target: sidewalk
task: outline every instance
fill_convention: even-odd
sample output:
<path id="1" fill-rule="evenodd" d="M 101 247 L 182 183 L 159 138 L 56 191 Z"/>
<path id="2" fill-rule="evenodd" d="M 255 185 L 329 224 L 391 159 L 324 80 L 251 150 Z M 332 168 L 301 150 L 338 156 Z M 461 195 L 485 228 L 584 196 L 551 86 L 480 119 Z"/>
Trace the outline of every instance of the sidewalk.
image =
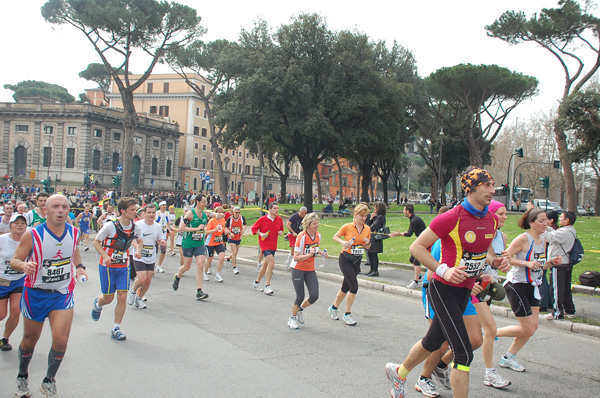
<path id="1" fill-rule="evenodd" d="M 421 300 L 421 290 L 415 290 L 405 289 L 415 274 L 410 264 L 388 263 L 380 263 L 379 269 L 380 277 L 366 277 L 362 272 L 359 276 L 359 285 L 363 288 L 375 289 L 388 293 L 397 294 Z M 586 295 L 573 295 L 578 318 L 600 322 L 600 297 L 593 297 L 594 291 L 593 287 L 591 293 L 586 291 L 584 286 L 578 286 L 574 288 L 574 293 L 582 293 Z M 550 327 L 585 334 L 596 337 L 600 337 L 600 327 L 581 323 L 575 323 L 567 320 L 553 321 L 547 320 L 540 314 L 539 326 Z M 322 258 L 317 258 L 315 262 L 319 278 L 342 282 L 342 275 L 339 269 L 337 255 L 330 255 L 322 269 L 319 265 Z M 237 257 L 240 262 L 257 264 L 258 247 L 241 246 Z M 499 305 L 492 304 L 491 309 L 494 315 L 502 317 L 515 318 L 506 299 Z M 285 250 L 278 251 L 275 257 L 276 269 L 285 270 L 285 261 L 289 252 L 286 247 Z M 363 265 L 360 271 L 364 271 L 369 268 Z"/>

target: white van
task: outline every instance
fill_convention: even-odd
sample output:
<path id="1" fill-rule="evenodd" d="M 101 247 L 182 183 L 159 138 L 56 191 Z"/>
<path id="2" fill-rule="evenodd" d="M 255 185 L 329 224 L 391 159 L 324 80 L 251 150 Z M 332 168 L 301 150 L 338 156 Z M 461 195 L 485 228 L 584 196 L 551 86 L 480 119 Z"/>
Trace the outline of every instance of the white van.
<path id="1" fill-rule="evenodd" d="M 551 201 L 544 199 L 534 199 L 533 202 L 534 206 L 544 210 L 557 210 Z"/>

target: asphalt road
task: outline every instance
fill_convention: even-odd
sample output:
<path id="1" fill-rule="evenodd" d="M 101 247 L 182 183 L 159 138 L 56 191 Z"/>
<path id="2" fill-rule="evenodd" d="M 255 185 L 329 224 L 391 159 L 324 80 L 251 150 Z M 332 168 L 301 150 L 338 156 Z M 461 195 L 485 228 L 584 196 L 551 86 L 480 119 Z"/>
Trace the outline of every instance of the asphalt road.
<path id="1" fill-rule="evenodd" d="M 224 271 L 225 283 L 205 282 L 204 290 L 211 296 L 201 303 L 195 300 L 195 269 L 184 277 L 177 292 L 171 289 L 172 276 L 178 265 L 178 257 L 166 257 L 166 274 L 157 274 L 148 295 L 148 309 L 142 310 L 128 306 L 122 326 L 127 341 L 115 341 L 110 338 L 114 306 L 106 306 L 98 323 L 91 320 L 90 313 L 93 300 L 100 292 L 94 250 L 82 253 L 90 275 L 89 281 L 76 286 L 75 315 L 68 351 L 57 376 L 57 385 L 61 397 L 104 396 L 149 397 L 387 397 L 390 387 L 384 372 L 385 363 L 402 359 L 427 329 L 420 301 L 367 289 L 360 289 L 352 312 L 358 323 L 354 328 L 330 319 L 327 310 L 339 288 L 339 282 L 320 278 L 320 300 L 305 311 L 305 324 L 298 330 L 288 329 L 287 322 L 294 295 L 289 273 L 280 269 L 275 272 L 272 285 L 275 292 L 271 297 L 255 291 L 251 286 L 256 274 L 256 264 L 240 264 L 241 274 L 234 277 L 229 268 Z M 477 353 L 471 369 L 471 397 L 534 397 L 597 396 L 600 389 L 600 373 L 597 366 L 600 339 L 574 333 L 541 327 L 517 357 L 528 372 L 518 373 L 505 369 L 498 370 L 514 383 L 503 392 L 482 384 L 484 369 L 481 355 Z M 12 397 L 18 363 L 16 347 L 23 332 L 20 325 L 10 341 L 16 349 L 0 353 L 0 397 Z M 45 374 L 51 329 L 46 325 L 30 366 L 30 381 L 33 397 L 41 396 L 36 387 Z M 419 366 L 409 377 L 409 396 L 422 396 L 412 388 L 421 370 Z M 509 339 L 502 339 L 494 344 L 498 360 L 510 344 Z M 497 319 L 499 328 L 516 322 L 509 319 Z M 324 269 L 334 271 L 335 263 L 330 260 Z M 443 397 L 451 397 L 450 391 L 441 391 Z M 284 256 L 278 254 L 278 263 L 284 262 Z"/>

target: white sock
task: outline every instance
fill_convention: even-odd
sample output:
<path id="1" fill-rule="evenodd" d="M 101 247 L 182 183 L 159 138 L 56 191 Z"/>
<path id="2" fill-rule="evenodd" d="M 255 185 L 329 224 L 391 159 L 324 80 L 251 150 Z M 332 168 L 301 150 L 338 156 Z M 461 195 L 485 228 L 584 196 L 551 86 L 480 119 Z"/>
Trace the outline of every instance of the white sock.
<path id="1" fill-rule="evenodd" d="M 485 368 L 486 375 L 489 374 L 495 370 L 495 368 L 493 367 L 491 368 Z"/>
<path id="2" fill-rule="evenodd" d="M 114 323 L 114 325 L 113 330 L 120 329 L 120 324 Z"/>

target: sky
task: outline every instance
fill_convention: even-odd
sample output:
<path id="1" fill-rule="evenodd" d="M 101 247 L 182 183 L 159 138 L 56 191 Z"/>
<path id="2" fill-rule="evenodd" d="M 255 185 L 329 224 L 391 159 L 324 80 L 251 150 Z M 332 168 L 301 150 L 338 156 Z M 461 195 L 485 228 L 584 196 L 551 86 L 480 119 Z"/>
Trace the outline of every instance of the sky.
<path id="1" fill-rule="evenodd" d="M 327 18 L 329 28 L 333 30 L 357 30 L 366 34 L 374 40 L 385 40 L 391 46 L 394 40 L 414 53 L 420 75 L 424 77 L 438 69 L 462 63 L 483 64 L 495 64 L 539 79 L 539 95 L 523 103 L 512 112 L 510 120 L 518 116 L 521 121 L 539 112 L 544 112 L 556 105 L 564 84 L 564 74 L 558 62 L 546 51 L 530 43 L 511 46 L 498 39 L 487 37 L 484 26 L 492 23 L 506 10 L 524 11 L 528 17 L 545 7 L 552 8 L 557 7 L 558 0 L 508 0 L 498 1 L 464 0 L 447 1 L 439 0 L 390 0 L 369 2 L 352 0 L 313 0 L 291 1 L 287 0 L 217 1 L 180 0 L 179 3 L 195 7 L 202 18 L 202 24 L 208 31 L 201 39 L 208 41 L 222 38 L 233 41 L 237 40 L 241 29 L 251 30 L 257 18 L 265 19 L 273 28 L 290 22 L 292 17 L 304 13 L 319 13 Z M 88 64 L 102 62 L 82 33 L 69 25 L 58 26 L 47 23 L 41 16 L 40 9 L 45 1 L 28 0 L 3 2 L 0 18 L 0 35 L 3 39 L 0 48 L 3 60 L 0 64 L 0 102 L 13 102 L 12 91 L 4 89 L 4 84 L 15 84 L 24 80 L 39 80 L 64 86 L 75 98 L 87 88 L 94 88 L 95 84 L 78 77 L 78 73 L 86 68 Z M 133 73 L 141 73 L 147 64 L 134 62 L 132 69 Z M 161 65 L 155 68 L 155 72 L 170 72 L 169 67 Z"/>

